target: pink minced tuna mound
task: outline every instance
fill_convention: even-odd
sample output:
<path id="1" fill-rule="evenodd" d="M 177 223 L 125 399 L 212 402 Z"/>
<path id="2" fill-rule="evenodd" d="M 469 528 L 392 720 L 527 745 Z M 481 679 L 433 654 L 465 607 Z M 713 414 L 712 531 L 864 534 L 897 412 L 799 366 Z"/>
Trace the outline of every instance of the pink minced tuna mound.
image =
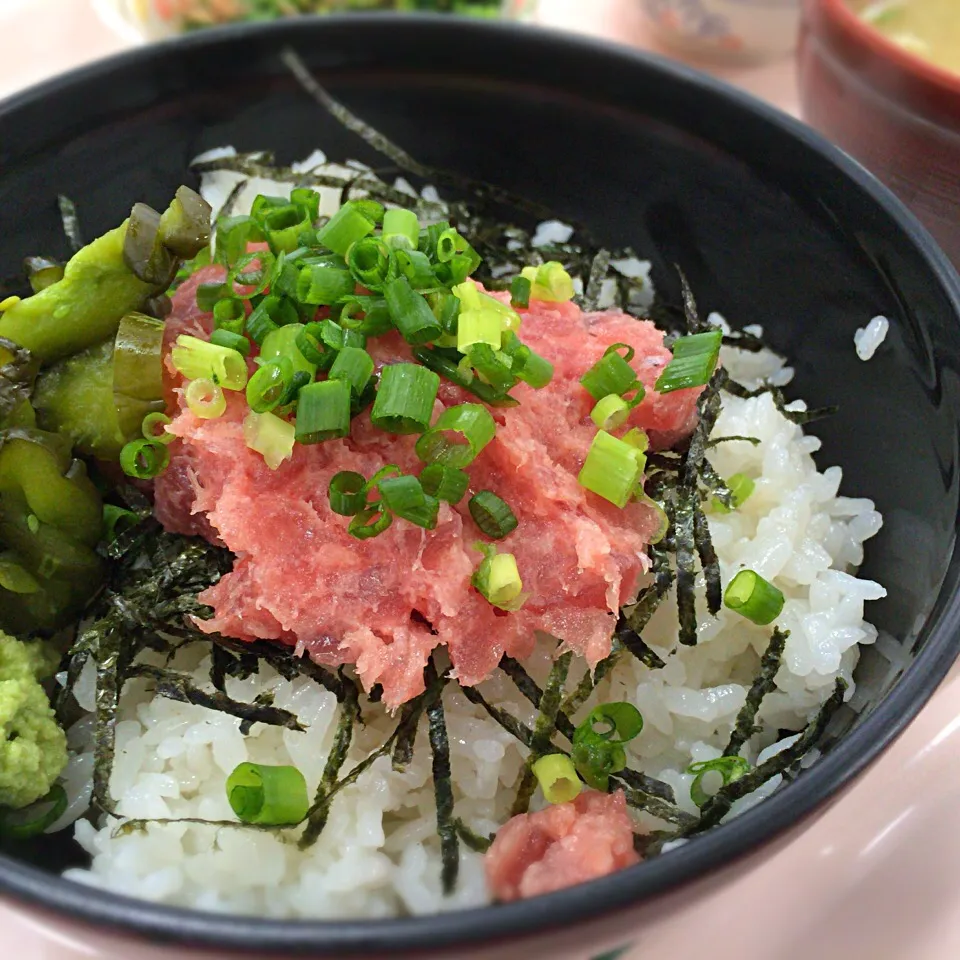
<path id="1" fill-rule="evenodd" d="M 412 436 L 391 436 L 373 428 L 367 412 L 354 420 L 351 438 L 296 448 L 292 458 L 273 471 L 244 443 L 242 422 L 247 410 L 242 394 L 230 394 L 227 412 L 220 419 L 200 420 L 188 410 L 175 378 L 171 380 L 172 432 L 180 439 L 171 446 L 172 464 L 156 484 L 156 514 L 169 531 L 201 535 L 230 549 L 236 556 L 234 570 L 200 597 L 215 613 L 201 628 L 244 640 L 265 639 L 296 646 L 327 666 L 352 662 L 367 689 L 379 683 L 388 707 L 403 703 L 423 690 L 423 669 L 433 648 L 445 644 L 459 681 L 470 686 L 489 676 L 505 653 L 521 659 L 530 654 L 537 630 L 553 635 L 594 665 L 609 653 L 617 609 L 634 598 L 647 564 L 645 548 L 660 522 L 653 508 L 636 502 L 621 510 L 580 486 L 577 477 L 596 431 L 589 415 L 594 402 L 577 380 L 614 343 L 628 343 L 637 350 L 633 365 L 648 392 L 627 425 L 646 429 L 655 445 L 667 446 L 689 432 L 695 419 L 696 389 L 659 396 L 652 387 L 670 356 L 655 325 L 618 312 L 584 313 L 576 305 L 535 302 L 523 314 L 522 340 L 556 365 L 553 381 L 540 391 L 521 383 L 513 392 L 520 405 L 492 411 L 499 424 L 496 436 L 469 468 L 472 489 L 456 508 L 441 504 L 437 528 L 428 532 L 399 519 L 382 535 L 360 542 L 347 533 L 348 520 L 330 511 L 327 490 L 332 475 L 347 469 L 368 477 L 390 462 L 407 472 L 420 472 Z M 519 528 L 498 546 L 515 555 L 528 599 L 520 611 L 508 613 L 493 608 L 469 583 L 482 555 L 473 546 L 482 537 L 467 510 L 469 495 L 490 488 L 508 502 L 519 520 Z M 199 272 L 176 293 L 167 338 L 208 329 L 211 319 L 195 307 L 196 285 L 217 278 L 216 267 Z M 395 334 L 372 340 L 368 348 L 378 364 L 411 359 L 407 345 Z M 446 381 L 441 387 L 436 409 L 475 399 Z"/>
<path id="2" fill-rule="evenodd" d="M 502 902 L 524 899 L 545 894 L 604 876 L 637 863 L 640 859 L 634 848 L 634 834 L 623 791 L 608 794 L 586 789 L 572 802 L 549 806 L 542 811 L 515 816 L 500 829 L 485 857 L 487 884 L 494 898 Z"/>

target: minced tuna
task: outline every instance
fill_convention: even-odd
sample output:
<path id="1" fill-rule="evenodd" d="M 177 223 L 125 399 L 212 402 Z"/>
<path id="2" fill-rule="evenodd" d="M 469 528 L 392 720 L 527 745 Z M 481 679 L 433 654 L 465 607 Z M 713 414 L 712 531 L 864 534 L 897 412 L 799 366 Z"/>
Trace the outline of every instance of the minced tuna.
<path id="1" fill-rule="evenodd" d="M 484 863 L 489 890 L 494 898 L 503 902 L 534 897 L 601 877 L 640 862 L 634 847 L 634 834 L 623 791 L 607 794 L 585 789 L 571 802 L 548 806 L 543 811 L 516 815 L 497 832 L 494 842 L 486 854 Z"/>
<path id="2" fill-rule="evenodd" d="M 633 365 L 648 392 L 628 424 L 647 430 L 654 445 L 668 446 L 690 430 L 696 415 L 696 389 L 659 396 L 652 387 L 671 356 L 657 327 L 617 311 L 585 314 L 575 305 L 534 302 L 523 313 L 522 340 L 556 365 L 552 383 L 538 391 L 521 384 L 512 391 L 520 406 L 492 410 L 499 424 L 496 436 L 469 468 L 472 490 L 457 508 L 442 503 L 436 529 L 429 532 L 399 520 L 378 537 L 360 542 L 347 533 L 347 520 L 330 511 L 327 489 L 336 472 L 349 469 L 369 477 L 388 462 L 415 473 L 421 466 L 414 452 L 415 437 L 389 435 L 373 428 L 366 413 L 353 420 L 352 437 L 310 446 L 296 445 L 292 458 L 273 471 L 244 443 L 242 422 L 247 410 L 242 394 L 230 396 L 226 415 L 214 420 L 199 420 L 188 409 L 173 379 L 172 465 L 156 482 L 157 515 L 170 531 L 199 534 L 228 547 L 236 556 L 234 570 L 200 597 L 215 613 L 201 627 L 240 639 L 268 639 L 296 646 L 324 665 L 353 663 L 367 689 L 381 683 L 387 705 L 397 705 L 422 692 L 424 666 L 434 646 L 446 645 L 459 682 L 472 686 L 487 677 L 506 653 L 521 659 L 530 653 L 538 629 L 559 638 L 593 665 L 609 653 L 617 610 L 634 598 L 647 564 L 645 549 L 661 519 L 653 507 L 635 502 L 621 510 L 581 487 L 576 479 L 597 429 L 589 417 L 593 401 L 577 380 L 612 344 L 625 342 L 637 350 Z M 527 599 L 520 611 L 507 613 L 491 606 L 470 584 L 481 555 L 473 546 L 482 536 L 466 509 L 470 494 L 490 488 L 510 504 L 520 523 L 501 548 L 515 554 Z M 216 275 L 202 270 L 178 291 L 167 330 L 170 337 L 208 327 L 211 319 L 195 306 L 196 286 Z M 372 340 L 368 348 L 378 365 L 410 358 L 407 346 L 396 334 Z M 447 382 L 442 385 L 435 410 L 474 399 Z"/>

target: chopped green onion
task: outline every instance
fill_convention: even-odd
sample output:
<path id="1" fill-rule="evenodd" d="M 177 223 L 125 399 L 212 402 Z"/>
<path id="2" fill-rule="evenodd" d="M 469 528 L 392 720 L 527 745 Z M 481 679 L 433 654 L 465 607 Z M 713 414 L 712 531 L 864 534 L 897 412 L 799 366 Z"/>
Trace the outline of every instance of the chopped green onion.
<path id="1" fill-rule="evenodd" d="M 366 350 L 362 348 L 345 346 L 337 355 L 330 369 L 329 374 L 330 379 L 341 379 L 348 382 L 356 396 L 360 396 L 369 382 L 374 370 L 374 361 Z"/>
<path id="2" fill-rule="evenodd" d="M 348 436 L 350 431 L 350 405 L 351 389 L 348 381 L 337 379 L 311 383 L 300 390 L 298 403 L 295 432 L 296 440 L 304 444 L 313 444 L 336 438 Z"/>
<path id="3" fill-rule="evenodd" d="M 634 388 L 638 383 L 636 375 L 629 363 L 634 354 L 633 348 L 623 344 L 615 344 L 608 348 L 603 357 L 598 361 L 580 378 L 580 382 L 596 402 L 611 394 L 619 396 Z M 625 358 L 621 356 L 618 351 L 626 346 L 628 352 Z"/>
<path id="4" fill-rule="evenodd" d="M 405 250 L 401 249 L 394 252 L 396 264 L 400 272 L 410 283 L 412 287 L 419 290 L 436 287 L 439 282 L 429 258 L 423 253 L 417 250 Z"/>
<path id="5" fill-rule="evenodd" d="M 408 363 L 401 363 L 384 366 L 370 418 L 374 426 L 389 433 L 400 434 L 420 433 L 428 428 L 439 387 L 439 376 L 425 367 Z"/>
<path id="6" fill-rule="evenodd" d="M 729 583 L 724 594 L 724 603 L 727 608 L 740 614 L 757 625 L 767 625 L 774 621 L 781 613 L 785 600 L 784 595 L 779 589 L 752 570 L 741 570 Z"/>
<path id="7" fill-rule="evenodd" d="M 245 358 L 250 354 L 250 343 L 248 339 L 240 333 L 236 333 L 229 330 L 220 328 L 213 331 L 210 336 L 210 342 L 218 346 L 234 350 L 239 353 Z"/>
<path id="8" fill-rule="evenodd" d="M 262 241 L 264 237 L 259 225 L 252 216 L 236 216 L 234 217 L 221 217 L 216 223 L 216 261 L 230 267 L 246 252 L 250 243 Z"/>
<path id="9" fill-rule="evenodd" d="M 461 311 L 478 310 L 482 308 L 481 292 L 475 283 L 471 281 L 465 281 L 452 287 L 452 292 L 457 298 L 461 305 Z"/>
<path id="10" fill-rule="evenodd" d="M 271 470 L 275 470 L 286 460 L 292 458 L 295 440 L 295 430 L 294 425 L 269 412 L 261 414 L 251 411 L 246 417 L 243 424 L 244 438 L 246 446 L 262 455 L 266 464 Z"/>
<path id="11" fill-rule="evenodd" d="M 649 448 L 649 439 L 646 433 L 638 428 L 631 428 L 621 439 L 640 453 L 645 453 Z"/>
<path id="12" fill-rule="evenodd" d="M 610 394 L 597 402 L 591 413 L 591 418 L 597 427 L 606 431 L 613 430 L 623 425 L 628 418 L 631 411 L 631 404 L 616 394 Z"/>
<path id="13" fill-rule="evenodd" d="M 510 289 L 511 295 L 511 303 L 512 307 L 528 308 L 531 295 L 532 285 L 530 278 L 521 275 L 515 277 L 511 283 Z"/>
<path id="14" fill-rule="evenodd" d="M 693 387 L 703 386 L 709 382 L 717 366 L 722 338 L 722 332 L 718 329 L 679 338 L 673 343 L 673 358 L 657 379 L 655 389 L 662 394 Z"/>
<path id="15" fill-rule="evenodd" d="M 196 296 L 197 308 L 206 313 L 212 312 L 217 302 L 225 296 L 230 294 L 226 284 L 222 282 L 211 282 L 198 285 Z"/>
<path id="16" fill-rule="evenodd" d="M 449 262 L 459 250 L 465 242 L 456 229 L 452 228 L 448 228 L 437 238 L 436 258 L 441 262 Z M 460 246 L 458 250 L 458 243 Z"/>
<path id="17" fill-rule="evenodd" d="M 294 373 L 291 361 L 285 356 L 265 362 L 251 377 L 246 388 L 246 397 L 248 405 L 254 413 L 263 414 L 274 410 L 280 403 L 291 383 Z"/>
<path id="18" fill-rule="evenodd" d="M 136 479 L 145 480 L 153 479 L 165 470 L 170 460 L 170 452 L 167 444 L 156 441 L 141 438 L 129 442 L 120 451 L 120 466 L 125 474 Z"/>
<path id="19" fill-rule="evenodd" d="M 637 737 L 643 728 L 642 716 L 634 705 L 626 702 L 615 702 L 598 705 L 575 730 L 571 755 L 576 768 L 585 781 L 596 789 L 607 791 L 609 783 L 609 776 L 626 768 L 626 754 L 622 745 Z"/>
<path id="20" fill-rule="evenodd" d="M 515 611 L 521 608 L 525 599 L 522 593 L 523 587 L 515 556 L 509 553 L 497 553 L 494 547 L 478 542 L 475 547 L 484 554 L 484 559 L 478 567 L 471 580 L 472 585 L 494 606 L 509 611 Z"/>
<path id="21" fill-rule="evenodd" d="M 644 466 L 638 459 L 636 448 L 601 429 L 595 436 L 583 467 L 578 478 L 580 485 L 621 508 L 625 507 L 637 488 Z"/>
<path id="22" fill-rule="evenodd" d="M 410 475 L 402 475 L 398 477 L 391 477 L 381 480 L 378 485 L 382 500 L 382 506 L 396 516 L 406 520 L 422 528 L 432 530 L 436 525 L 440 500 L 425 493 L 418 478 Z"/>
<path id="23" fill-rule="evenodd" d="M 226 398 L 221 388 L 210 379 L 202 378 L 188 382 L 185 392 L 185 397 L 188 407 L 193 414 L 201 419 L 215 419 L 223 415 L 227 407 Z"/>
<path id="24" fill-rule="evenodd" d="M 448 380 L 473 394 L 491 406 L 516 406 L 518 401 L 501 391 L 479 380 L 469 371 L 465 372 L 443 350 L 416 348 L 412 351 L 415 358 L 423 365 L 441 375 Z"/>
<path id="25" fill-rule="evenodd" d="M 61 783 L 55 783 L 44 797 L 25 808 L 15 810 L 5 809 L 0 812 L 0 837 L 17 840 L 26 840 L 43 834 L 63 816 L 68 806 L 68 797 Z"/>
<path id="26" fill-rule="evenodd" d="M 733 509 L 738 509 L 753 493 L 755 489 L 755 481 L 744 473 L 735 473 L 726 480 L 726 485 L 732 496 L 734 505 Z M 712 497 L 711 508 L 715 513 L 726 514 L 732 512 L 718 497 Z"/>
<path id="27" fill-rule="evenodd" d="M 290 202 L 300 207 L 304 214 L 312 223 L 318 219 L 321 200 L 321 196 L 317 191 L 310 188 L 295 188 L 291 191 L 290 198 Z"/>
<path id="28" fill-rule="evenodd" d="M 691 784 L 690 795 L 693 802 L 700 808 L 704 807 L 711 798 L 703 789 L 702 782 L 706 774 L 710 772 L 715 772 L 721 775 L 724 786 L 742 778 L 750 770 L 751 766 L 747 760 L 739 756 L 723 756 L 712 760 L 696 762 L 686 769 L 687 774 L 695 774 L 695 778 Z"/>
<path id="29" fill-rule="evenodd" d="M 437 250 L 437 246 L 439 238 L 446 230 L 450 229 L 450 224 L 445 220 L 429 225 L 421 231 L 418 243 L 418 248 L 432 258 L 436 258 Z"/>
<path id="30" fill-rule="evenodd" d="M 346 261 L 352 275 L 356 282 L 373 291 L 381 290 L 390 277 L 391 269 L 395 267 L 395 262 L 391 257 L 391 250 L 381 239 L 374 237 L 365 237 L 352 245 L 347 254 Z"/>
<path id="31" fill-rule="evenodd" d="M 390 315 L 396 327 L 407 342 L 413 345 L 420 345 L 436 339 L 442 335 L 442 329 L 424 297 L 413 289 L 406 277 L 399 277 L 385 284 L 383 291 Z"/>
<path id="32" fill-rule="evenodd" d="M 213 308 L 214 330 L 226 330 L 236 333 L 242 333 L 246 319 L 246 311 L 242 300 L 232 297 L 224 297 L 215 303 Z"/>
<path id="33" fill-rule="evenodd" d="M 554 371 L 554 365 L 545 358 L 535 352 L 521 341 L 513 331 L 505 331 L 502 340 L 502 351 L 511 359 L 511 373 L 537 390 L 551 383 Z"/>
<path id="34" fill-rule="evenodd" d="M 110 504 L 103 504 L 103 528 L 102 539 L 108 543 L 112 543 L 119 535 L 137 524 L 142 520 L 142 516 L 135 511 L 123 508 Z M 39 583 L 34 580 L 35 586 L 27 584 L 32 588 L 26 591 L 16 590 L 12 592 L 38 592 L 41 588 Z M 13 589 L 4 582 L 1 584 L 8 589 Z M 0 583 L 5 579 L 0 573 Z M 6 565 L 2 560 L 0 565 Z"/>
<path id="35" fill-rule="evenodd" d="M 261 219 L 262 226 L 271 250 L 276 254 L 281 252 L 292 253 L 299 247 L 301 235 L 312 228 L 312 220 L 302 207 L 295 204 L 289 204 L 268 211 Z"/>
<path id="36" fill-rule="evenodd" d="M 561 754 L 549 754 L 539 758 L 531 768 L 542 790 L 545 799 L 552 804 L 559 804 L 573 801 L 582 790 L 582 785 L 573 762 L 569 757 Z"/>
<path id="37" fill-rule="evenodd" d="M 313 380 L 317 370 L 317 364 L 306 358 L 298 347 L 300 335 L 305 328 L 302 324 L 294 323 L 280 327 L 269 333 L 262 341 L 259 360 L 263 362 L 285 358 L 289 360 L 293 373 L 302 372 L 308 374 L 308 380 Z"/>
<path id="38" fill-rule="evenodd" d="M 299 318 L 295 307 L 290 301 L 272 294 L 263 298 L 246 320 L 246 331 L 256 344 L 262 344 L 268 334 L 282 326 L 297 322 Z"/>
<path id="39" fill-rule="evenodd" d="M 572 279 L 562 265 L 554 260 L 536 267 L 532 266 L 523 268 L 520 275 L 531 282 L 529 298 L 549 302 L 564 302 L 572 299 L 575 292 Z"/>
<path id="40" fill-rule="evenodd" d="M 490 490 L 483 490 L 474 495 L 470 500 L 468 506 L 471 515 L 477 525 L 483 533 L 492 539 L 498 540 L 503 539 L 518 527 L 518 520 L 508 504 Z"/>
<path id="41" fill-rule="evenodd" d="M 394 328 L 385 299 L 379 297 L 355 294 L 340 301 L 341 309 L 338 323 L 345 330 L 351 330 L 366 337 L 374 337 L 383 335 Z M 362 312 L 362 317 L 354 316 Z"/>
<path id="42" fill-rule="evenodd" d="M 355 292 L 356 282 L 349 270 L 323 264 L 304 265 L 299 274 L 296 291 L 296 298 L 300 303 L 312 305 L 332 305 Z"/>
<path id="43" fill-rule="evenodd" d="M 143 436 L 148 440 L 166 444 L 172 443 L 176 438 L 173 434 L 167 432 L 164 428 L 172 423 L 171 418 L 162 412 L 154 412 L 145 415 L 141 428 Z"/>
<path id="44" fill-rule="evenodd" d="M 366 479 L 361 474 L 350 471 L 341 471 L 332 478 L 328 487 L 328 495 L 332 511 L 342 516 L 355 516 L 365 509 L 367 501 Z"/>
<path id="45" fill-rule="evenodd" d="M 500 349 L 502 337 L 502 326 L 500 314 L 494 310 L 478 309 L 472 309 L 464 311 L 460 311 L 458 324 L 457 347 L 462 353 L 467 353 L 470 347 L 479 343 L 485 343 L 497 350 Z"/>
<path id="46" fill-rule="evenodd" d="M 456 336 L 458 330 L 461 301 L 454 293 L 447 291 L 442 291 L 428 296 L 428 301 L 446 336 Z"/>
<path id="47" fill-rule="evenodd" d="M 259 222 L 271 209 L 278 209 L 287 206 L 290 202 L 288 198 L 277 196 L 259 194 L 254 198 L 251 208 L 251 216 Z"/>
<path id="48" fill-rule="evenodd" d="M 379 504 L 357 514 L 349 524 L 348 533 L 357 539 L 364 540 L 378 536 L 391 526 L 394 517 L 390 512 L 380 509 Z"/>
<path id="49" fill-rule="evenodd" d="M 171 352 L 171 359 L 175 368 L 187 379 L 211 378 L 224 389 L 241 390 L 246 386 L 248 377 L 247 363 L 243 356 L 235 350 L 219 346 L 188 335 L 180 334 Z"/>
<path id="50" fill-rule="evenodd" d="M 345 257 L 351 245 L 374 231 L 376 222 L 355 200 L 344 204 L 317 233 L 317 240 L 338 255 Z"/>
<path id="51" fill-rule="evenodd" d="M 517 378 L 512 371 L 512 364 L 506 355 L 496 351 L 488 343 L 476 343 L 469 349 L 469 363 L 476 371 L 479 377 L 484 381 L 499 391 L 506 392 L 517 384 Z M 464 317 L 461 313 L 461 322 Z"/>
<path id="52" fill-rule="evenodd" d="M 244 762 L 237 766 L 227 779 L 226 790 L 230 806 L 239 819 L 245 823 L 278 826 L 299 824 L 307 815 L 310 805 L 306 781 L 301 772 L 294 766 L 270 766 Z"/>
<path id="53" fill-rule="evenodd" d="M 417 215 L 411 210 L 400 208 L 386 210 L 383 217 L 382 239 L 388 246 L 394 249 L 417 249 L 420 231 Z"/>
<path id="54" fill-rule="evenodd" d="M 311 383 L 314 379 L 306 372 L 301 370 L 295 371 L 286 389 L 281 397 L 279 404 L 282 414 L 289 412 L 290 407 L 296 403 L 302 388 Z"/>
<path id="55" fill-rule="evenodd" d="M 496 431 L 496 423 L 489 411 L 481 404 L 465 403 L 445 409 L 433 426 L 419 438 L 416 444 L 416 454 L 424 463 L 437 463 L 447 466 L 461 468 L 468 466 L 493 439 Z"/>
<path id="56" fill-rule="evenodd" d="M 420 476 L 421 485 L 426 493 L 440 500 L 452 504 L 460 503 L 467 490 L 469 485 L 469 476 L 463 470 L 438 463 L 431 463 L 422 470 Z"/>
<path id="57" fill-rule="evenodd" d="M 270 272 L 269 283 L 272 295 L 286 297 L 298 300 L 302 266 L 298 261 L 294 253 L 288 256 L 285 252 L 281 252 L 275 261 Z M 324 261 L 324 265 L 331 266 L 330 262 Z M 344 267 L 338 266 L 341 271 Z"/>
<path id="58" fill-rule="evenodd" d="M 323 339 L 324 321 L 316 321 L 306 324 L 298 333 L 296 344 L 297 348 L 305 359 L 321 368 L 328 367 L 332 364 L 333 357 L 328 357 L 328 351 Z"/>

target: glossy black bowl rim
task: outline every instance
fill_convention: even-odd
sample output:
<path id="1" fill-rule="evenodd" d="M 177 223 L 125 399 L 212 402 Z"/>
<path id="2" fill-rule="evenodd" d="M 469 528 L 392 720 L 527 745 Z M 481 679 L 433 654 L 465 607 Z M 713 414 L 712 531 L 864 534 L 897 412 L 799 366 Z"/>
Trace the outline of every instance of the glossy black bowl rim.
<path id="1" fill-rule="evenodd" d="M 536 899 L 499 906 L 394 920 L 322 921 L 276 920 L 207 913 L 158 905 L 69 881 L 0 855 L 0 894 L 78 921 L 160 943 L 259 955 L 280 954 L 321 957 L 360 954 L 421 956 L 443 948 L 467 947 L 554 931 L 631 907 L 729 864 L 798 823 L 865 768 L 903 731 L 936 689 L 957 656 L 960 633 L 960 569 L 955 550 L 927 625 L 930 633 L 925 646 L 877 708 L 799 779 L 736 819 L 663 856 L 608 877 Z M 476 43 L 494 44 L 510 30 L 526 30 L 525 43 L 551 47 L 568 64 L 582 51 L 657 72 L 674 83 L 694 89 L 701 97 L 753 115 L 826 160 L 891 218 L 918 250 L 951 302 L 960 323 L 960 279 L 943 252 L 911 212 L 862 166 L 803 123 L 737 89 L 683 65 L 617 44 L 563 32 L 487 21 L 444 17 L 444 28 L 455 34 L 471 33 Z M 388 26 L 392 32 L 439 26 L 437 17 L 426 15 L 364 14 L 218 28 L 118 54 L 37 85 L 0 104 L 0 118 L 77 84 L 139 61 L 146 63 L 174 59 L 182 49 L 223 46 L 261 34 L 287 38 L 294 46 L 309 33 L 322 33 L 326 25 L 373 31 Z"/>

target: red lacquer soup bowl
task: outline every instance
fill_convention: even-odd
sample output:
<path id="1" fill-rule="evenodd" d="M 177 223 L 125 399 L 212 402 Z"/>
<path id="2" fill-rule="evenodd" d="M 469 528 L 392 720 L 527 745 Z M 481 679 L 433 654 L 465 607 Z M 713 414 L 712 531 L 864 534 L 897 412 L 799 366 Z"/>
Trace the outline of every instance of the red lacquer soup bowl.
<path id="1" fill-rule="evenodd" d="M 844 0 L 805 0 L 799 63 L 802 110 L 806 120 L 864 164 L 899 195 L 923 221 L 956 264 L 960 261 L 960 74 L 947 71 L 897 45 L 857 16 Z"/>

